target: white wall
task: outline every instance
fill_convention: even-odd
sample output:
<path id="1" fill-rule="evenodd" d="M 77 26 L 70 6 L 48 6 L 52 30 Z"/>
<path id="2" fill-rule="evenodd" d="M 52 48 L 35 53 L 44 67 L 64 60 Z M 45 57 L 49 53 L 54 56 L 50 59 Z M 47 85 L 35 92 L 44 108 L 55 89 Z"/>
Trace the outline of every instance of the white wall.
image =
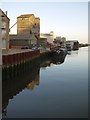
<path id="1" fill-rule="evenodd" d="M 54 39 L 54 37 L 52 36 L 47 36 L 47 41 L 51 43 L 53 43 Z"/>
<path id="2" fill-rule="evenodd" d="M 54 39 L 54 36 L 53 35 L 49 35 L 41 34 L 40 37 L 43 38 L 47 38 L 47 42 L 53 43 Z"/>

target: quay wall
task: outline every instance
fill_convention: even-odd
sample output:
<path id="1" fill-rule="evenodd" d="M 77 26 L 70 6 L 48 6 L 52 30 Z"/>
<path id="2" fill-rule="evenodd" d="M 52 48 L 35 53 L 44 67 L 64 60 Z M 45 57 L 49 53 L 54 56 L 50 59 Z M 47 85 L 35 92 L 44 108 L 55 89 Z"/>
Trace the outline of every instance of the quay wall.
<path id="1" fill-rule="evenodd" d="M 5 81 L 8 79 L 9 80 L 14 78 L 15 77 L 23 75 L 30 74 L 30 72 L 31 68 L 33 73 L 34 68 L 36 69 L 35 67 L 37 66 L 37 62 L 39 64 L 43 62 L 44 61 L 49 57 L 49 54 L 50 52 L 39 53 L 41 52 L 37 50 L 38 51 L 35 51 L 31 52 L 33 51 L 26 53 L 22 53 L 18 54 L 17 52 L 17 54 L 9 55 L 4 55 L 3 58 L 2 74 L 2 80 L 6 80 Z"/>
<path id="2" fill-rule="evenodd" d="M 23 63 L 25 63 L 25 62 L 30 60 L 34 58 L 35 57 L 39 56 L 40 54 L 40 50 L 36 50 L 34 51 L 30 51 L 17 53 L 11 54 L 2 55 L 2 67 L 8 67 L 16 65 Z"/>
<path id="3" fill-rule="evenodd" d="M 14 96 L 24 89 L 27 85 L 28 84 L 35 80 L 37 84 L 38 81 L 38 85 L 39 83 L 39 77 L 40 67 L 40 63 L 41 65 L 46 58 L 47 60 L 47 58 L 49 54 L 49 52 L 44 52 L 46 53 L 41 53 L 40 55 L 32 57 L 33 58 L 24 62 L 19 62 L 21 63 L 11 65 L 7 67 L 8 66 L 3 67 L 2 70 L 2 91 L 3 95 L 2 93 L 3 96 L 2 97 L 3 101 L 2 106 L 2 110 L 6 109 L 7 104 L 8 106 L 9 99 L 12 99 L 13 97 Z M 34 77 L 38 76 L 38 79 Z M 36 80 L 38 80 L 37 82 Z"/>

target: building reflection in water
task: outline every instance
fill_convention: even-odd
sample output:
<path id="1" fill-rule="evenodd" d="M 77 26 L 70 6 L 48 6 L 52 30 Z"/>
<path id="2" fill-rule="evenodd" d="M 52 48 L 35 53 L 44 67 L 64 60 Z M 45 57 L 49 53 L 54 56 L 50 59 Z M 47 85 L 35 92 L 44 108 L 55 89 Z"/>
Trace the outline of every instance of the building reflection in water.
<path id="1" fill-rule="evenodd" d="M 39 79 L 39 75 L 36 75 L 35 79 L 27 85 L 27 89 L 33 90 L 35 86 L 35 85 L 39 85 L 39 81 L 40 83 Z"/>
<path id="2" fill-rule="evenodd" d="M 5 74 L 3 74 L 2 79 L 2 109 L 3 117 L 5 117 L 6 113 L 6 109 L 8 105 L 10 99 L 13 99 L 14 95 L 15 96 L 24 89 L 26 88 L 29 89 L 33 90 L 35 86 L 35 85 L 39 85 L 39 79 L 40 65 L 40 61 L 39 59 L 30 64 L 29 67 L 27 74 L 25 71 L 25 74 L 20 74 L 17 76 L 9 79 L 7 78 L 8 79 L 3 79 Z M 19 68 L 18 71 L 20 70 Z"/>
<path id="3" fill-rule="evenodd" d="M 19 94 L 19 92 L 26 88 L 30 90 L 34 90 L 35 86 L 40 84 L 40 79 L 39 81 L 40 75 L 39 77 L 40 73 L 39 75 L 40 71 L 40 67 L 42 68 L 46 68 L 48 65 L 50 68 L 51 64 L 62 64 L 64 62 L 66 55 L 62 58 L 46 58 L 42 60 L 39 58 L 38 60 L 34 61 L 33 66 L 31 62 L 30 68 L 27 73 L 23 74 L 21 74 L 18 76 L 14 77 L 10 79 L 2 80 L 3 81 L 2 84 L 2 108 L 3 117 L 5 117 L 7 112 L 6 110 L 9 103 L 10 98 L 11 99 L 18 94 Z M 19 69 L 18 70 L 19 72 Z M 2 77 L 3 79 L 3 76 Z"/>

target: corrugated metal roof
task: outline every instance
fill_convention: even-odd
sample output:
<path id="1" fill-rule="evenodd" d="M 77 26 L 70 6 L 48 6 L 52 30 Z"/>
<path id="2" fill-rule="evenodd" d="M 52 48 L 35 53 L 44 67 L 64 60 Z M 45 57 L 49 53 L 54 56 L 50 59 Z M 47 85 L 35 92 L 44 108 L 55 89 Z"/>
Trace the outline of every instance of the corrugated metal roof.
<path id="1" fill-rule="evenodd" d="M 78 40 L 68 40 L 65 42 L 78 42 Z"/>
<path id="2" fill-rule="evenodd" d="M 18 40 L 20 39 L 24 40 L 22 39 L 27 40 L 28 39 L 32 40 L 36 40 L 36 37 L 33 35 L 26 34 L 24 35 L 9 35 L 9 39 L 11 40 L 12 38 L 13 40 L 16 39 Z"/>
<path id="3" fill-rule="evenodd" d="M 49 33 L 41 33 L 40 36 L 54 36 Z"/>
<path id="4" fill-rule="evenodd" d="M 5 15 L 5 11 L 4 13 L 0 8 L 0 10 L 3 16 L 4 15 L 10 22 L 10 20 L 6 14 Z"/>
<path id="5" fill-rule="evenodd" d="M 12 39 L 28 39 L 28 36 L 24 35 L 9 35 L 9 38 Z"/>

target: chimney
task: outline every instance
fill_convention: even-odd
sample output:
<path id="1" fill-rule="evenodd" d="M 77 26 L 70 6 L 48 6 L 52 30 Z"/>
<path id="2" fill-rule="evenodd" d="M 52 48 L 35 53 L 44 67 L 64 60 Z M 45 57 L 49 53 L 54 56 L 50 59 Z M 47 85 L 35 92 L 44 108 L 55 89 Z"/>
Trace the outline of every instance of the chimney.
<path id="1" fill-rule="evenodd" d="M 7 15 L 7 11 L 5 11 L 6 17 Z"/>

